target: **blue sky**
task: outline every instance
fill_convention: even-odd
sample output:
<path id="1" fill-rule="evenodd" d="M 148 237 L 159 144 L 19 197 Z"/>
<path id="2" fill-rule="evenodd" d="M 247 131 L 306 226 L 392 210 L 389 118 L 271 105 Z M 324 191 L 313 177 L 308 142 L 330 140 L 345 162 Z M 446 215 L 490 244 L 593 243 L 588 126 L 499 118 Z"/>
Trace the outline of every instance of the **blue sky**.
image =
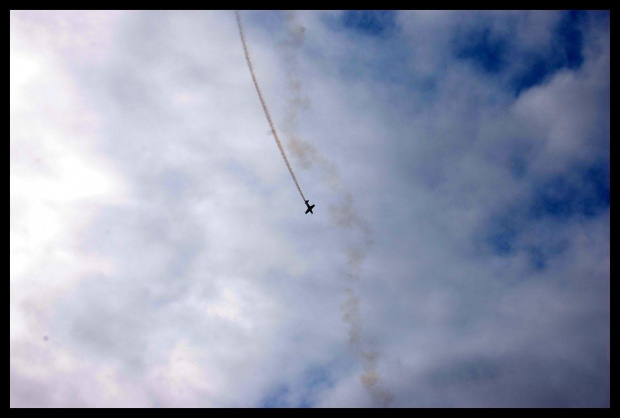
<path id="1" fill-rule="evenodd" d="M 609 12 L 580 11 L 242 11 L 245 35 L 259 83 L 304 194 L 317 206 L 308 216 L 268 128 L 244 58 L 233 11 L 67 12 L 11 11 L 11 328 L 10 402 L 12 407 L 53 406 L 346 407 L 608 407 L 610 403 L 610 89 Z"/>

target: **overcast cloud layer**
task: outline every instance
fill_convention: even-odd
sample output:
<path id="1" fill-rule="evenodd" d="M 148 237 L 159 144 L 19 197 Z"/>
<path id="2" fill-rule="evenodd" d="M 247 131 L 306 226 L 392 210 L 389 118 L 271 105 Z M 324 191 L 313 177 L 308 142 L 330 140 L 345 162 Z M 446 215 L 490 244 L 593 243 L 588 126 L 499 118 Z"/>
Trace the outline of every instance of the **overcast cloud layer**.
<path id="1" fill-rule="evenodd" d="M 608 12 L 242 12 L 244 28 L 256 74 L 305 196 L 317 207 L 308 215 L 271 135 L 246 65 L 233 12 L 11 12 L 10 22 L 10 200 L 10 403 L 12 407 L 109 406 L 172 407 L 180 406 L 445 407 L 609 407 L 610 401 L 610 214 L 609 210 L 610 48 Z M 342 315 L 355 307 L 361 347 L 350 344 L 351 318 Z M 363 377 L 371 365 L 378 372 L 371 391 Z"/>

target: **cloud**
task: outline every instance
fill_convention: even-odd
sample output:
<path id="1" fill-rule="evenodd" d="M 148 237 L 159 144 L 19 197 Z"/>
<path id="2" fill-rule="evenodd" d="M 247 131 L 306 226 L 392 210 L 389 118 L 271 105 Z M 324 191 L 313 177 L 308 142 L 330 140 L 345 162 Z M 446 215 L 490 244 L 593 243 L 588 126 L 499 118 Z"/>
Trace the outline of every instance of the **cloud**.
<path id="1" fill-rule="evenodd" d="M 268 130 L 244 60 L 233 12 L 11 12 L 11 195 L 10 406 L 373 406 L 379 403 L 362 385 L 391 396 L 391 406 L 610 406 L 609 13 L 599 12 L 404 12 L 366 17 L 337 12 L 298 12 L 295 17 L 279 12 L 246 12 L 243 19 L 257 75 L 276 125 L 296 133 L 298 140 L 284 140 L 305 193 L 317 204 L 314 216 L 306 215 Z M 348 299 L 362 325 L 362 362 L 350 355 L 348 324 L 342 321 L 341 305 Z M 286 61 L 287 45 L 296 49 L 297 62 Z"/>

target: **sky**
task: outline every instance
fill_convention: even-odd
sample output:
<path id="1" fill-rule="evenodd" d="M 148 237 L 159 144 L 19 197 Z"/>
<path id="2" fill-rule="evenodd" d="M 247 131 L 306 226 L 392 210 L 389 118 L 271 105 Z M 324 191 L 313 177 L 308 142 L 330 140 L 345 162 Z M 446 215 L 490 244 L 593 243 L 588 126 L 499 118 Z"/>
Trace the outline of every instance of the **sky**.
<path id="1" fill-rule="evenodd" d="M 233 11 L 10 11 L 10 406 L 21 407 L 610 407 L 610 20 L 606 11 L 241 11 L 243 29 L 258 82 L 301 189 L 315 207 L 309 215 L 280 155 L 250 76 Z"/>

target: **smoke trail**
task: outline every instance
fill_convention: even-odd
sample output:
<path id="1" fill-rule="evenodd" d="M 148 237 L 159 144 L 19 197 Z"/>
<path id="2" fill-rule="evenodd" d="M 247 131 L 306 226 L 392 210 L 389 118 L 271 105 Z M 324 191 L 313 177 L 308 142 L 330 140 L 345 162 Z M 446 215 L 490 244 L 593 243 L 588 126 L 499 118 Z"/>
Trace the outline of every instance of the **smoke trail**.
<path id="1" fill-rule="evenodd" d="M 378 353 L 364 348 L 361 333 L 362 323 L 359 308 L 360 302 L 359 298 L 351 288 L 346 288 L 347 298 L 342 304 L 341 307 L 343 313 L 342 320 L 349 325 L 349 344 L 356 356 L 362 360 L 364 371 L 360 379 L 361 384 L 371 396 L 374 403 L 383 407 L 389 407 L 392 401 L 393 397 L 390 393 L 378 386 L 380 379 L 377 362 L 378 358 Z"/>
<path id="2" fill-rule="evenodd" d="M 331 224 L 348 231 L 356 231 L 362 234 L 362 239 L 358 244 L 345 249 L 347 266 L 346 275 L 353 283 L 358 281 L 367 251 L 373 242 L 373 231 L 369 223 L 356 212 L 352 195 L 342 184 L 340 176 L 335 165 L 308 142 L 301 139 L 298 134 L 299 114 L 310 106 L 310 101 L 303 93 L 302 85 L 299 75 L 298 54 L 305 37 L 305 27 L 298 22 L 295 12 L 286 12 L 287 39 L 282 43 L 289 96 L 283 126 L 289 151 L 304 170 L 317 167 L 322 176 L 322 180 L 337 198 L 338 202 L 329 207 L 328 212 Z M 351 287 L 347 286 L 345 290 L 347 298 L 341 305 L 342 319 L 348 326 L 349 345 L 354 354 L 362 361 L 363 371 L 360 382 L 375 404 L 385 407 L 389 406 L 392 400 L 392 395 L 380 387 L 380 375 L 378 371 L 378 352 L 365 348 L 362 333 L 363 324 L 360 312 L 360 299 Z"/>
<path id="3" fill-rule="evenodd" d="M 261 91 L 254 72 L 242 27 L 240 13 L 239 11 L 235 11 L 240 35 L 246 60 L 250 71 L 253 82 L 263 109 L 276 142 L 277 145 L 296 186 L 303 200 L 306 200 L 293 171 L 287 157 L 277 133 Z"/>

